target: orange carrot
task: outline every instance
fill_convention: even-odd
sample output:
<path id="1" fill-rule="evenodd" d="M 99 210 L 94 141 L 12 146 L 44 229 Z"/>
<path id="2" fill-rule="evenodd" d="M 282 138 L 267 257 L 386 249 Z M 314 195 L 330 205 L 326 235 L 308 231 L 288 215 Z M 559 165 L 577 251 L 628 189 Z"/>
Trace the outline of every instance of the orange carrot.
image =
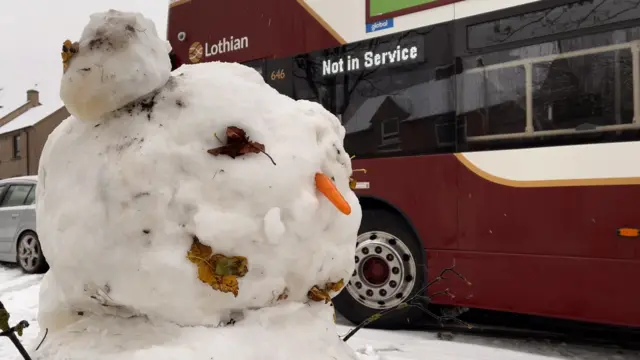
<path id="1" fill-rule="evenodd" d="M 346 201 L 333 182 L 329 177 L 322 173 L 316 173 L 315 178 L 315 182 L 317 190 L 321 193 L 341 212 L 346 215 L 349 215 L 351 212 L 351 208 L 348 202 Z"/>

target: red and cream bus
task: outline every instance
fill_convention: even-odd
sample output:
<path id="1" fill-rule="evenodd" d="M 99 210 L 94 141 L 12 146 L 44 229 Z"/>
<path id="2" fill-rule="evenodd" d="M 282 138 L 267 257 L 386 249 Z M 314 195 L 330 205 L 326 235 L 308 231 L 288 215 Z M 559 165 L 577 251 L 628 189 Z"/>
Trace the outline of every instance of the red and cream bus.
<path id="1" fill-rule="evenodd" d="M 168 36 L 174 50 L 174 65 L 214 61 L 236 61 L 256 68 L 273 88 L 293 98 L 316 101 L 340 118 L 346 129 L 345 147 L 354 158 L 354 167 L 368 170 L 354 174 L 364 214 L 358 239 L 357 270 L 335 302 L 342 315 L 355 322 L 405 300 L 452 263 L 473 285 L 452 277 L 429 292 L 449 288 L 456 297 L 436 297 L 432 301 L 445 307 L 493 310 L 640 328 L 640 240 L 635 229 L 640 228 L 640 0 L 351 0 L 233 0 L 222 4 L 207 0 L 184 0 L 171 3 Z M 381 323 L 386 326 L 409 321 L 412 313 L 396 313 Z"/>

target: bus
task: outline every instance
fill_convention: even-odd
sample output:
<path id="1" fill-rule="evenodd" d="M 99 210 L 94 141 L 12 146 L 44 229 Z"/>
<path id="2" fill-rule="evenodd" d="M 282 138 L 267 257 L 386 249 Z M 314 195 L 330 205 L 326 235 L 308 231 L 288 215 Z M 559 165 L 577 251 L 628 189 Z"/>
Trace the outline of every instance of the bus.
<path id="1" fill-rule="evenodd" d="M 364 215 L 357 240 L 356 270 L 334 302 L 339 312 L 354 323 L 420 294 L 444 311 L 486 310 L 633 328 L 640 327 L 640 129 L 640 0 L 234 0 L 221 5 L 209 0 L 175 0 L 170 3 L 168 32 L 174 67 L 211 61 L 238 62 L 255 68 L 274 89 L 289 97 L 318 102 L 338 117 L 346 129 L 345 148 L 353 156 L 353 169 L 367 169 L 353 174 Z M 414 311 L 395 311 L 375 324 L 381 326 L 401 326 L 416 320 Z M 425 285 L 452 264 L 469 282 L 450 276 L 425 290 Z"/>

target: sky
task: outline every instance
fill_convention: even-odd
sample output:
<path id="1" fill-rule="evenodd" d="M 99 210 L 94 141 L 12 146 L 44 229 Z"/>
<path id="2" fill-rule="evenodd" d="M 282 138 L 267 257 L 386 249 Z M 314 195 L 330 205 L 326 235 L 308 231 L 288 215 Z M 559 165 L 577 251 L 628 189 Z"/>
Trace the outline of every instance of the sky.
<path id="1" fill-rule="evenodd" d="M 0 115 L 26 102 L 26 91 L 32 88 L 40 91 L 40 102 L 44 105 L 57 102 L 61 103 L 59 99 L 59 81 L 62 74 L 61 50 L 64 40 L 78 41 L 84 26 L 88 23 L 90 14 L 111 9 L 140 12 L 154 21 L 159 34 L 162 38 L 166 38 L 167 18 L 169 0 L 0 0 L 0 37 L 2 45 L 0 50 L 0 94 Z"/>

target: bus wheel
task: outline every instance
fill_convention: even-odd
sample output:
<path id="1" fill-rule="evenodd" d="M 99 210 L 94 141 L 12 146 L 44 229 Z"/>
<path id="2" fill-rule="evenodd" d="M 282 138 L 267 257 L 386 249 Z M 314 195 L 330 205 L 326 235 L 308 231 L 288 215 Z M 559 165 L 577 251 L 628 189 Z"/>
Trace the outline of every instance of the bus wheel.
<path id="1" fill-rule="evenodd" d="M 406 221 L 400 216 L 385 210 L 375 209 L 363 209 L 363 216 L 356 245 L 355 270 L 345 289 L 333 299 L 338 312 L 350 321 L 356 324 L 381 311 L 399 305 L 422 288 L 425 281 L 425 266 L 422 260 L 423 248 Z M 400 327 L 413 323 L 419 313 L 416 309 L 407 308 L 390 313 L 372 323 L 369 327 L 390 328 Z"/>

